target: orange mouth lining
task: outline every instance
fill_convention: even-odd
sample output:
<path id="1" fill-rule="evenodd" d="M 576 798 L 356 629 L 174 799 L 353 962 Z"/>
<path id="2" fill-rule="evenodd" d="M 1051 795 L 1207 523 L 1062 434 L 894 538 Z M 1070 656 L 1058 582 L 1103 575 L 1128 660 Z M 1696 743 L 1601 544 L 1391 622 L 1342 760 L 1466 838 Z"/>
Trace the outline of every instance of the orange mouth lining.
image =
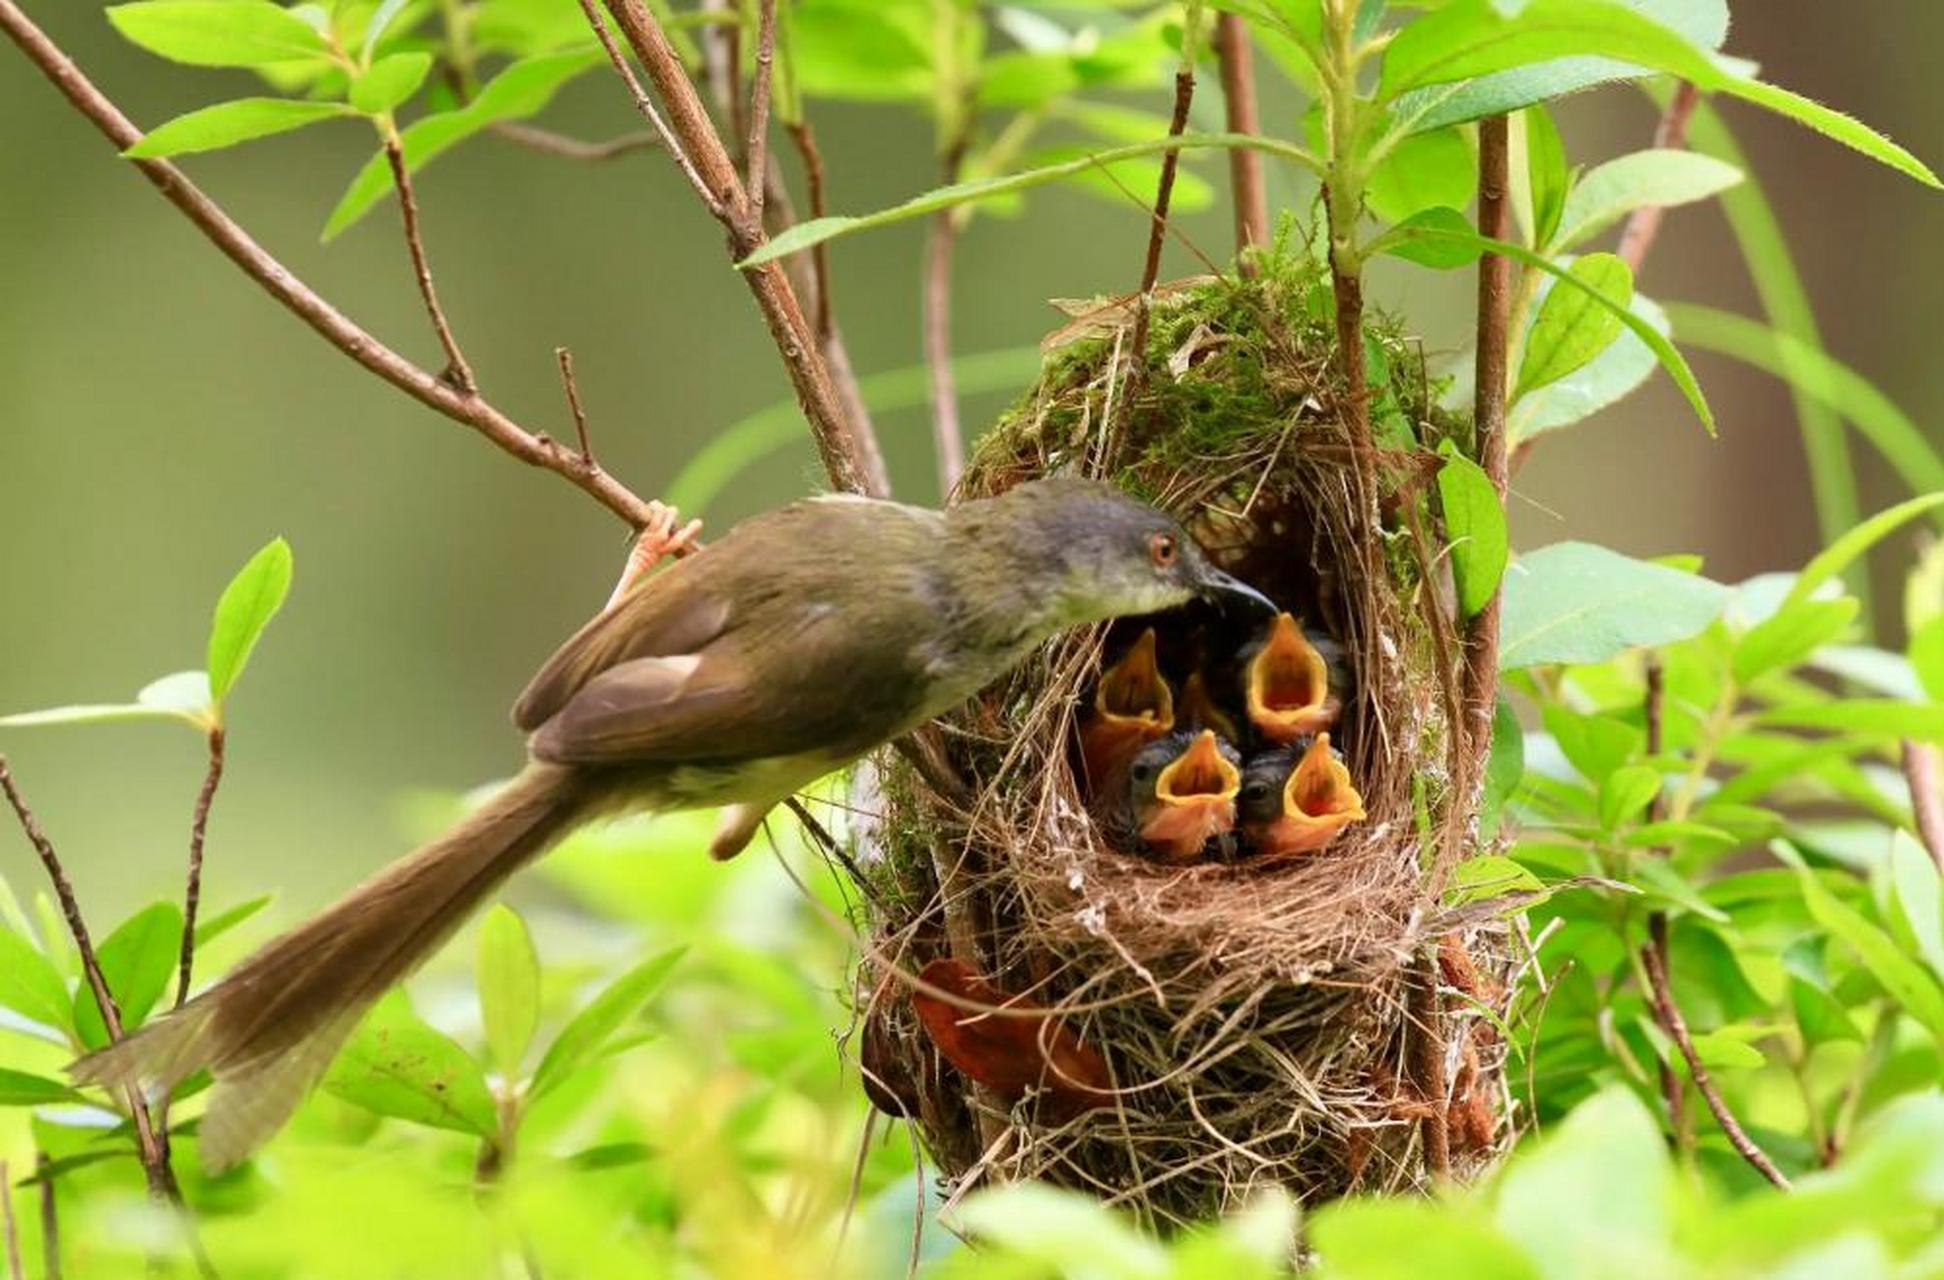
<path id="1" fill-rule="evenodd" d="M 1103 715 L 1169 725 L 1173 718 L 1173 697 L 1168 685 L 1159 674 L 1154 630 L 1150 627 L 1102 678 L 1096 691 L 1095 709 Z"/>
<path id="2" fill-rule="evenodd" d="M 1280 614 L 1265 646 L 1250 668 L 1249 699 L 1253 710 L 1273 714 L 1307 710 L 1320 707 L 1328 697 L 1328 667 L 1320 652 L 1310 644 L 1291 615 Z"/>
<path id="3" fill-rule="evenodd" d="M 1318 820 L 1340 818 L 1361 821 L 1366 815 L 1361 796 L 1352 783 L 1347 768 L 1332 755 L 1328 733 L 1319 733 L 1302 760 L 1292 773 L 1285 789 L 1285 809 Z"/>
<path id="4" fill-rule="evenodd" d="M 1162 802 L 1176 805 L 1198 803 L 1224 803 L 1232 801 L 1239 792 L 1241 783 L 1241 770 L 1220 754 L 1213 731 L 1204 730 L 1186 752 L 1164 769 L 1156 781 L 1156 795 Z"/>

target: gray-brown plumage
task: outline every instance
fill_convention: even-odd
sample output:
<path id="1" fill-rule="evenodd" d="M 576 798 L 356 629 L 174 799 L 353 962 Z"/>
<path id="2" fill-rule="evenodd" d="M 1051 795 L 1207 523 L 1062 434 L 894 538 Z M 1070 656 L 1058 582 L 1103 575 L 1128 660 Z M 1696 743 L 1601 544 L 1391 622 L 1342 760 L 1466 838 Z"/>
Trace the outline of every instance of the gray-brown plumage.
<path id="1" fill-rule="evenodd" d="M 188 1005 L 73 1067 L 81 1082 L 168 1088 L 204 1066 L 216 1076 L 200 1134 L 204 1162 L 217 1169 L 243 1158 L 282 1124 L 370 1004 L 423 960 L 509 876 L 578 824 L 609 811 L 724 807 L 712 854 L 725 859 L 745 847 L 769 809 L 794 791 L 961 702 L 1064 627 L 1167 608 L 1201 594 L 1273 611 L 1264 598 L 1211 566 L 1169 518 L 1101 484 L 1052 479 L 943 512 L 844 496 L 809 500 L 745 522 L 720 541 L 639 582 L 551 657 L 516 703 L 514 720 L 529 733 L 527 769 L 451 831 L 380 873 L 310 922 L 273 941 Z"/>

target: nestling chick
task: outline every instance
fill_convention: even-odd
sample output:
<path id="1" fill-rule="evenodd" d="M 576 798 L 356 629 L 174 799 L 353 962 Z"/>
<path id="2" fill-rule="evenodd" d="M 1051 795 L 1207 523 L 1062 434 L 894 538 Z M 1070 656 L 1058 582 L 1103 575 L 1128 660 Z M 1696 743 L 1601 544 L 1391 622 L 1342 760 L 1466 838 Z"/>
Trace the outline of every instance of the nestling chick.
<path id="1" fill-rule="evenodd" d="M 1289 854 L 1311 852 L 1324 848 L 1347 826 L 1366 818 L 1363 802 L 1341 757 L 1331 749 L 1327 731 L 1308 740 L 1266 752 L 1250 760 L 1244 772 L 1238 805 L 1240 827 L 1250 852 L 1257 854 Z"/>
<path id="2" fill-rule="evenodd" d="M 1222 740 L 1233 742 L 1239 737 L 1235 719 L 1219 706 L 1210 692 L 1205 675 L 1200 669 L 1190 674 L 1184 684 L 1176 706 L 1175 722 L 1181 729 L 1189 731 L 1213 729 Z"/>
<path id="3" fill-rule="evenodd" d="M 1091 709 L 1080 730 L 1085 778 L 1095 794 L 1106 794 L 1116 789 L 1130 761 L 1144 746 L 1169 733 L 1175 721 L 1173 692 L 1158 668 L 1156 630 L 1149 626 L 1114 664 L 1104 671 L 1097 684 Z"/>
<path id="4" fill-rule="evenodd" d="M 1327 639 L 1312 640 L 1293 616 L 1286 612 L 1278 615 L 1265 638 L 1252 649 L 1245 668 L 1244 689 L 1248 717 L 1259 735 L 1281 745 L 1334 726 L 1348 690 L 1348 670 L 1341 647 Z"/>
<path id="5" fill-rule="evenodd" d="M 1242 783 L 1239 752 L 1206 728 L 1198 733 L 1178 732 L 1142 748 L 1130 765 L 1127 778 L 1129 826 L 1142 849 L 1166 862 L 1188 862 L 1202 855 L 1209 842 L 1232 832 L 1236 819 L 1236 798 Z"/>

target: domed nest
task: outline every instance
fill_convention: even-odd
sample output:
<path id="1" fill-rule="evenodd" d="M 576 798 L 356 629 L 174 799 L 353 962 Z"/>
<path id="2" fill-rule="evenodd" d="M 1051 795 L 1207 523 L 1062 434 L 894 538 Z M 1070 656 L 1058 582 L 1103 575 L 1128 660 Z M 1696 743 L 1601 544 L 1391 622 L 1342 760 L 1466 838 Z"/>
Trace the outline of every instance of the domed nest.
<path id="1" fill-rule="evenodd" d="M 1157 631 L 1160 674 L 1178 693 L 1190 667 L 1207 675 L 1218 719 L 1246 716 L 1238 668 L 1263 642 L 1222 617 L 1179 611 L 1066 636 L 903 752 L 884 751 L 861 779 L 859 838 L 871 941 L 858 972 L 858 1053 L 874 1103 L 915 1120 L 954 1191 L 981 1180 L 1037 1178 L 1088 1190 L 1164 1226 L 1209 1218 L 1273 1182 L 1308 1200 L 1426 1183 L 1429 1168 L 1475 1168 L 1500 1140 L 1502 1046 L 1483 1012 L 1503 1005 L 1504 929 L 1493 917 L 1447 911 L 1437 891 L 1470 841 L 1468 811 L 1445 839 L 1451 770 L 1450 729 L 1456 689 L 1447 582 L 1440 582 L 1434 482 L 1437 445 L 1470 429 L 1439 409 L 1421 351 L 1390 321 L 1372 321 L 1365 336 L 1374 457 L 1360 469 L 1343 419 L 1329 278 L 1302 254 L 1259 256 L 1250 275 L 1197 278 L 1158 289 L 1139 366 L 1133 360 L 1134 307 L 1125 300 L 1069 307 L 1074 321 L 1047 340 L 1044 374 L 983 443 L 961 487 L 965 498 L 994 494 L 1035 476 L 1101 476 L 1175 514 L 1215 561 L 1340 647 L 1334 742 L 1364 813 L 1312 851 L 1258 852 L 1245 837 L 1164 858 L 1106 818 L 1124 782 L 1095 787 L 1081 743 L 1103 670 Z"/>

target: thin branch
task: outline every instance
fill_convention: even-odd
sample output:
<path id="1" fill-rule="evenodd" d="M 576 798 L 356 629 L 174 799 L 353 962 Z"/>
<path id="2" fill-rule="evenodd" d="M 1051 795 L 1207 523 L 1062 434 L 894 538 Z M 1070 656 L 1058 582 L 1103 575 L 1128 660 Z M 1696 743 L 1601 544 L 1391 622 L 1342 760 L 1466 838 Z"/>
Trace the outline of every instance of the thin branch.
<path id="1" fill-rule="evenodd" d="M 582 459 L 589 464 L 594 464 L 588 427 L 588 420 L 581 401 L 570 350 L 564 346 L 556 348 L 555 353 L 565 396 L 575 424 L 577 439 Z"/>
<path id="2" fill-rule="evenodd" d="M 425 405 L 474 430 L 522 462 L 557 473 L 635 527 L 642 527 L 650 513 L 650 505 L 614 478 L 542 434 L 530 432 L 480 396 L 467 395 L 400 355 L 332 306 L 266 250 L 179 170 L 166 160 L 139 159 L 130 162 L 223 253 L 263 289 L 335 347 L 373 373 Z M 0 28 L 84 116 L 120 151 L 134 145 L 144 135 L 11 0 L 0 0 Z"/>
<path id="3" fill-rule="evenodd" d="M 575 161 L 595 163 L 608 161 L 633 152 L 659 147 L 662 141 L 656 134 L 646 131 L 634 132 L 603 141 L 587 141 L 518 121 L 498 121 L 488 126 L 489 133 L 528 149 Z"/>
<path id="4" fill-rule="evenodd" d="M 1415 1090 L 1426 1104 L 1421 1124 L 1426 1170 L 1435 1178 L 1448 1178 L 1451 1168 L 1445 1050 L 1442 1002 L 1435 959 L 1428 950 L 1420 954 L 1407 975 L 1407 1031 L 1410 1047 L 1408 1065 Z"/>
<path id="5" fill-rule="evenodd" d="M 224 728 L 219 725 L 210 729 L 207 736 L 208 762 L 205 775 L 193 811 L 184 900 L 184 920 L 179 962 L 178 989 L 175 1003 L 178 1008 L 187 1002 L 191 986 L 195 946 L 195 930 L 200 900 L 205 840 L 209 813 L 224 771 L 226 734 Z"/>
<path id="6" fill-rule="evenodd" d="M 385 138 L 384 149 L 399 198 L 404 233 L 418 288 L 429 319 L 446 357 L 446 365 L 440 376 L 468 397 L 477 393 L 476 380 L 458 345 L 439 302 L 420 231 L 417 203 L 399 139 L 394 135 Z"/>
<path id="7" fill-rule="evenodd" d="M 59 1219 L 55 1180 L 50 1171 L 51 1162 L 46 1152 L 36 1150 L 36 1176 L 39 1187 L 42 1262 L 43 1280 L 61 1280 L 62 1272 Z"/>
<path id="8" fill-rule="evenodd" d="M 956 487 L 964 464 L 963 438 L 952 359 L 951 322 L 954 249 L 957 227 L 954 209 L 945 209 L 933 216 L 926 247 L 926 264 L 922 290 L 924 352 L 928 371 L 935 449 L 941 500 L 949 499 Z M 967 143 L 962 137 L 948 149 L 942 164 L 942 182 L 947 185 L 958 182 Z"/>
<path id="9" fill-rule="evenodd" d="M 1742 1128 L 1709 1076 L 1672 994 L 1666 970 L 1661 961 L 1660 952 L 1664 944 L 1665 924 L 1661 919 L 1661 937 L 1642 948 L 1641 957 L 1647 971 L 1656 1016 L 1664 1031 L 1674 1040 L 1689 1068 L 1690 1076 L 1730 1143 L 1745 1160 L 1775 1186 L 1784 1190 L 1792 1189 L 1790 1181 Z"/>
<path id="10" fill-rule="evenodd" d="M 788 123 L 787 130 L 798 152 L 804 171 L 804 179 L 811 218 L 820 218 L 826 215 L 825 168 L 812 129 L 806 119 Z M 811 287 L 814 330 L 820 342 L 828 345 L 834 332 L 826 246 L 821 242 L 811 250 Z"/>
<path id="11" fill-rule="evenodd" d="M 1940 872 L 1944 875 L 1944 784 L 1940 783 L 1939 757 L 1936 748 L 1928 744 L 1906 739 L 1901 743 L 1903 772 L 1909 789 L 1916 825 L 1923 843 Z"/>
<path id="12" fill-rule="evenodd" d="M 1651 757 L 1659 757 L 1664 745 L 1665 705 L 1665 672 L 1659 653 L 1650 650 L 1646 656 L 1644 710 L 1646 752 Z M 1667 1108 L 1669 1123 L 1677 1150 L 1685 1150 L 1689 1144 L 1690 1133 L 1685 1087 L 1671 1060 L 1663 1054 L 1659 1060 L 1660 1085 Z M 1670 972 L 1667 922 L 1665 912 L 1655 911 L 1649 917 L 1650 946 L 1656 953 L 1662 972 Z M 1657 823 L 1667 816 L 1667 797 L 1663 787 L 1656 790 L 1648 805 L 1648 822 Z"/>
<path id="13" fill-rule="evenodd" d="M 1631 214 L 1623 229 L 1616 253 L 1637 275 L 1656 239 L 1665 214 L 1665 206 L 1656 204 L 1639 207 Z M 1657 127 L 1653 143 L 1656 149 L 1685 149 L 1689 125 L 1700 98 L 1699 90 L 1690 82 L 1682 81 L 1678 87 Z"/>
<path id="14" fill-rule="evenodd" d="M 675 133 L 659 112 L 616 43 L 607 25 L 601 18 L 593 0 L 578 0 L 583 14 L 626 87 L 637 110 L 648 122 L 664 148 L 674 160 L 682 174 L 710 214 L 719 219 L 726 216 L 727 206 L 722 197 L 697 171 L 694 161 L 678 141 Z"/>
<path id="15" fill-rule="evenodd" d="M 1227 131 L 1238 134 L 1260 133 L 1251 49 L 1245 23 L 1238 14 L 1226 12 L 1217 15 L 1214 37 L 1225 101 Z M 1231 148 L 1229 158 L 1237 254 L 1267 244 L 1269 237 L 1268 211 L 1261 153 L 1247 148 Z"/>
<path id="16" fill-rule="evenodd" d="M 1119 416 L 1122 424 L 1131 416 L 1139 388 L 1147 375 L 1146 350 L 1153 290 L 1158 280 L 1163 248 L 1168 235 L 1171 198 L 1179 161 L 1178 149 L 1164 151 L 1150 222 L 1148 240 L 1130 340 L 1129 386 L 1124 391 Z M 1190 30 L 1183 34 L 1183 55 L 1175 76 L 1173 105 L 1168 136 L 1177 138 L 1185 131 L 1195 87 L 1193 64 L 1196 33 Z"/>
<path id="17" fill-rule="evenodd" d="M 10 1280 L 26 1280 L 20 1245 L 18 1229 L 13 1206 L 13 1190 L 8 1162 L 0 1158 L 0 1233 L 3 1233 Z"/>
<path id="18" fill-rule="evenodd" d="M 1482 468 L 1491 480 L 1503 507 L 1508 487 L 1506 424 L 1510 258 L 1488 253 L 1479 259 L 1476 322 L 1477 345 L 1474 422 L 1475 448 Z M 1497 592 L 1470 623 L 1467 647 L 1466 701 L 1471 723 L 1465 729 L 1474 757 L 1482 761 L 1489 747 L 1496 698 L 1499 639 L 1500 596 Z M 1503 114 L 1479 121 L 1479 178 L 1478 219 L 1480 235 L 1503 240 L 1509 227 L 1508 122 Z"/>
<path id="19" fill-rule="evenodd" d="M 768 175 L 768 136 L 776 37 L 776 0 L 757 0 L 759 15 L 758 41 L 753 72 L 745 151 L 745 185 L 755 222 L 762 222 Z"/>
<path id="20" fill-rule="evenodd" d="M 122 1039 L 120 1009 L 106 981 L 77 898 L 58 855 L 15 783 L 7 758 L 0 755 L 0 789 L 13 810 L 21 828 L 35 850 L 51 882 L 111 1043 Z M 157 1130 L 140 1090 L 132 1087 L 125 1092 L 151 1197 L 179 1206 L 182 1198 L 169 1162 L 167 1130 Z"/>

